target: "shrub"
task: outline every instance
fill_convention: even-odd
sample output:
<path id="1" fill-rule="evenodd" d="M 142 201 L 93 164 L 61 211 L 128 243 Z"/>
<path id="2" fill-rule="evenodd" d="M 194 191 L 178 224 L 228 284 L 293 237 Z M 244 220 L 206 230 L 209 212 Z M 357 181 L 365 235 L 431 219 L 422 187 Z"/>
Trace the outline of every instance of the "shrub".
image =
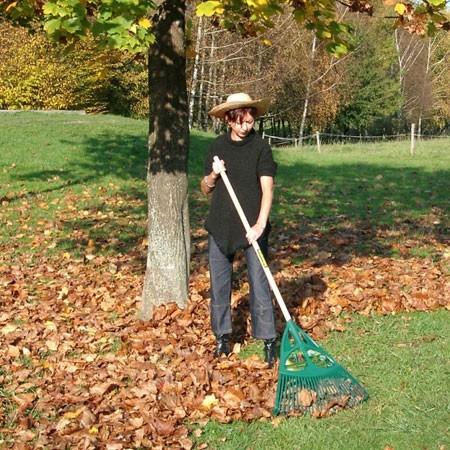
<path id="1" fill-rule="evenodd" d="M 124 115 L 136 115 L 145 116 L 148 110 L 146 106 L 148 99 L 146 69 L 145 61 L 139 61 L 127 54 L 114 50 L 99 50 L 92 37 L 72 45 L 56 45 L 48 41 L 44 34 L 36 30 L 30 32 L 24 28 L 16 27 L 0 22 L 0 46 L 2 50 L 0 57 L 0 109 L 84 109 L 90 112 L 98 112 L 109 111 Z"/>

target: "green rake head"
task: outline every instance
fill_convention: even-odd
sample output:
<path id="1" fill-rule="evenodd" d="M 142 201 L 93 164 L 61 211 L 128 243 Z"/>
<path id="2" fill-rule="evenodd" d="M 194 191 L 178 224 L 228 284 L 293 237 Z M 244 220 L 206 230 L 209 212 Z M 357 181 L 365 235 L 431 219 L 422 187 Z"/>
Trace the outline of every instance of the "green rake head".
<path id="1" fill-rule="evenodd" d="M 339 364 L 333 358 L 299 327 L 292 320 L 288 320 L 281 342 L 279 374 L 274 412 L 275 415 L 296 412 L 318 416 L 329 415 L 341 408 L 352 407 L 368 398 L 367 392 L 350 373 Z"/>

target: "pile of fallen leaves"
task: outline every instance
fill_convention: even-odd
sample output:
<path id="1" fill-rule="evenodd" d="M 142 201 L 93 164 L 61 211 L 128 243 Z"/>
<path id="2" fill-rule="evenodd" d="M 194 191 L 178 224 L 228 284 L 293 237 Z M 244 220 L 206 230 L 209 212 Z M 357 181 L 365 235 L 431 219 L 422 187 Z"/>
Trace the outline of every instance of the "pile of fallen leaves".
<path id="1" fill-rule="evenodd" d="M 108 257 L 91 255 L 87 258 L 75 259 L 66 254 L 52 257 L 35 254 L 16 256 L 6 247 L 1 249 L 0 264 L 0 435 L 2 444 L 26 448 L 97 448 L 116 449 L 140 447 L 163 448 L 192 448 L 191 432 L 200 436 L 202 426 L 211 419 L 223 422 L 235 420 L 271 420 L 277 377 L 277 368 L 269 369 L 257 355 L 244 359 L 239 358 L 239 344 L 229 358 L 214 359 L 212 355 L 215 343 L 209 327 L 209 286 L 204 237 L 200 232 L 195 238 L 196 243 L 188 306 L 183 311 L 173 304 L 156 308 L 151 322 L 141 322 L 137 316 L 143 278 L 143 249 L 125 256 Z M 355 257 L 341 264 L 326 260 L 295 265 L 290 257 L 297 249 L 280 238 L 273 246 L 279 250 L 273 261 L 275 277 L 289 309 L 297 322 L 315 338 L 320 339 L 331 330 L 344 330 L 351 311 L 365 314 L 443 308 L 450 308 L 450 283 L 448 275 L 439 265 L 425 259 L 395 259 L 384 257 Z M 232 302 L 236 315 L 236 342 L 244 346 L 250 335 L 247 301 L 248 285 L 244 277 L 235 282 Z M 277 327 L 281 333 L 284 327 L 281 314 L 277 311 Z"/>

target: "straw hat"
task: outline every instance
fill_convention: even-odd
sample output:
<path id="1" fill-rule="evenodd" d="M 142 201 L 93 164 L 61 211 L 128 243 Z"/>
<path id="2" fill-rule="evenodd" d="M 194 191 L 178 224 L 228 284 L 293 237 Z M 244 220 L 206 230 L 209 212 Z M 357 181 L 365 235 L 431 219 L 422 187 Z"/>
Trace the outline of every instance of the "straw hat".
<path id="1" fill-rule="evenodd" d="M 218 105 L 211 109 L 208 114 L 215 117 L 222 119 L 224 118 L 226 112 L 236 109 L 241 108 L 248 108 L 252 107 L 256 108 L 256 115 L 259 116 L 263 115 L 269 108 L 269 99 L 261 99 L 253 100 L 248 94 L 244 93 L 235 93 L 228 96 L 225 102 Z"/>

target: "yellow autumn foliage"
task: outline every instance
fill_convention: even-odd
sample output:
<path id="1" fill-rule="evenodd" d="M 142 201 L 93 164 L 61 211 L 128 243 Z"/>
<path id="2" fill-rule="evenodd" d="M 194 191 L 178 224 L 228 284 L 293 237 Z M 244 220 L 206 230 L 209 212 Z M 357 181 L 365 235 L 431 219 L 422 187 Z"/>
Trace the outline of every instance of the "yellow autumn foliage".
<path id="1" fill-rule="evenodd" d="M 134 67 L 130 74 L 127 69 L 130 64 L 130 57 L 120 51 L 106 50 L 99 50 L 91 37 L 75 44 L 71 47 L 51 44 L 42 32 L 38 31 L 31 33 L 24 29 L 0 22 L 0 105 L 0 109 L 40 109 L 75 110 L 82 109 L 92 112 L 110 111 L 127 115 L 134 115 L 136 109 L 138 115 L 146 114 L 148 98 L 146 96 L 146 68 L 141 64 Z M 123 99 L 128 96 L 129 90 L 132 97 L 128 102 Z M 126 111 L 121 111 L 122 106 Z"/>

